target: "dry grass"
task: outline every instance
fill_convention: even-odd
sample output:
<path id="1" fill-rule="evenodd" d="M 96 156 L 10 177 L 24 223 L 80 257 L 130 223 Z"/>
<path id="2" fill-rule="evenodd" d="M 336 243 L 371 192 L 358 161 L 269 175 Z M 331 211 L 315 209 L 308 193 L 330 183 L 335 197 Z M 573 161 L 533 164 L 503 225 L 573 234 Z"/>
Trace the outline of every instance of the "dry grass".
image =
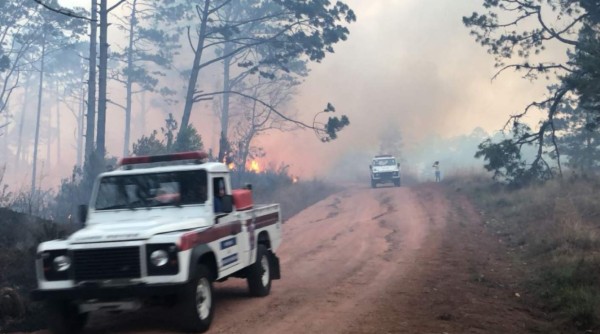
<path id="1" fill-rule="evenodd" d="M 519 261 L 531 267 L 531 276 L 527 283 L 543 302 L 542 307 L 549 311 L 566 328 L 573 327 L 579 330 L 594 330 L 600 328 L 600 198 L 600 179 L 571 177 L 540 184 L 517 190 L 511 190 L 490 181 L 487 176 L 460 175 L 447 178 L 445 182 L 457 190 L 464 190 L 478 206 L 484 215 L 486 226 L 494 233 L 498 234 L 514 249 L 518 250 Z"/>

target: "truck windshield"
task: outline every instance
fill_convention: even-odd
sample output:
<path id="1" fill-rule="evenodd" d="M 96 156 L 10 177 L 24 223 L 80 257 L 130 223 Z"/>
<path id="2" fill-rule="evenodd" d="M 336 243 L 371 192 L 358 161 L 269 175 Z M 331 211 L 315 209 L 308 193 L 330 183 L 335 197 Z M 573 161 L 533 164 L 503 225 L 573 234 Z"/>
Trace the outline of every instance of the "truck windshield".
<path id="1" fill-rule="evenodd" d="M 202 170 L 186 171 L 140 174 L 134 175 L 108 176 L 101 178 L 95 202 L 95 210 L 104 210 L 146 208 L 165 206 L 176 206 L 205 203 L 207 196 L 207 172 Z"/>
<path id="2" fill-rule="evenodd" d="M 374 160 L 374 161 L 373 165 L 378 166 L 391 166 L 396 165 L 396 162 L 394 158 L 389 158 L 391 159 L 380 159 Z"/>

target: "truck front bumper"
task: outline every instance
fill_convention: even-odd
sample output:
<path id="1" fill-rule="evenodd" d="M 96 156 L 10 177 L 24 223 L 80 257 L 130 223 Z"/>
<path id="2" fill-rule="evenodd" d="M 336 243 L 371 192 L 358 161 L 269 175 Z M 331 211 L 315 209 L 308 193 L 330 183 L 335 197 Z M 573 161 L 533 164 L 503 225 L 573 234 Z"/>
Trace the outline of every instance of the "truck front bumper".
<path id="1" fill-rule="evenodd" d="M 391 172 L 387 172 L 385 173 L 381 173 L 373 174 L 371 175 L 371 179 L 374 181 L 389 181 L 401 179 L 399 174 L 393 175 L 396 174 Z"/>
<path id="2" fill-rule="evenodd" d="M 184 282 L 177 284 L 140 284 L 128 286 L 101 286 L 98 284 L 87 284 L 67 289 L 57 289 L 45 290 L 37 289 L 32 291 L 31 298 L 36 301 L 49 300 L 88 300 L 92 299 L 105 300 L 116 300 L 130 298 L 143 298 L 172 295 L 180 293 L 186 285 Z"/>

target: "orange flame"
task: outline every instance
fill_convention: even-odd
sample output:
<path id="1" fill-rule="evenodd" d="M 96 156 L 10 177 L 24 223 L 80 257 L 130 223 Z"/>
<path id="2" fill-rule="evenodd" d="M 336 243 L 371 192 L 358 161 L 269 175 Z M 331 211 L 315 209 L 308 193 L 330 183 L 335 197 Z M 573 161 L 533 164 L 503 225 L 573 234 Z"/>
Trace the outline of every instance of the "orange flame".
<path id="1" fill-rule="evenodd" d="M 261 169 L 259 164 L 257 160 L 252 160 L 247 164 L 247 168 L 248 170 L 253 172 L 260 173 L 261 171 Z"/>
<path id="2" fill-rule="evenodd" d="M 235 168 L 235 164 L 232 162 L 227 165 L 229 169 L 229 170 L 233 170 Z"/>
<path id="3" fill-rule="evenodd" d="M 299 178 L 295 176 L 293 176 L 292 179 L 292 183 L 294 183 L 294 184 L 298 182 L 299 180 Z"/>

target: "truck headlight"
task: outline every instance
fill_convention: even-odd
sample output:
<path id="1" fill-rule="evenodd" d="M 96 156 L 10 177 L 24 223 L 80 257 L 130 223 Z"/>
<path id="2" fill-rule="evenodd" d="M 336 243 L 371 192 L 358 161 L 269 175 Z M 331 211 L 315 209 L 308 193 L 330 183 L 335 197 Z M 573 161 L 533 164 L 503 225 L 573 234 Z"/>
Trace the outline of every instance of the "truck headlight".
<path id="1" fill-rule="evenodd" d="M 54 258 L 53 263 L 53 267 L 54 271 L 59 272 L 64 272 L 68 270 L 71 266 L 71 260 L 68 256 L 64 255 L 62 255 Z"/>
<path id="2" fill-rule="evenodd" d="M 179 271 L 179 266 L 178 255 L 179 251 L 175 243 L 168 244 L 150 244 L 146 245 L 146 260 L 148 272 L 148 275 L 152 276 L 163 275 L 176 275 Z"/>
<path id="3" fill-rule="evenodd" d="M 39 269 L 47 281 L 60 281 L 69 279 L 69 274 L 72 270 L 73 265 L 72 260 L 65 248 L 61 250 L 48 250 L 37 254 L 37 260 L 39 264 Z"/>
<path id="4" fill-rule="evenodd" d="M 168 254 L 165 250 L 160 249 L 151 253 L 150 258 L 151 263 L 156 267 L 161 267 L 167 264 L 169 259 L 169 255 Z"/>

